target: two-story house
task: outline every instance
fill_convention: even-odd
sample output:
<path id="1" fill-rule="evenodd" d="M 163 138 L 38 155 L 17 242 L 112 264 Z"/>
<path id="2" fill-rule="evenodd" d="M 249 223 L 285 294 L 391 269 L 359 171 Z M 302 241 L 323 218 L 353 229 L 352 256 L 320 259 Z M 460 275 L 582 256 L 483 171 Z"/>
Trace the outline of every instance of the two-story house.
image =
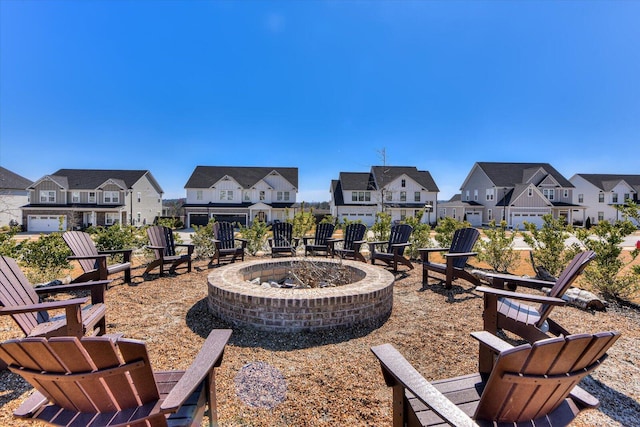
<path id="1" fill-rule="evenodd" d="M 29 193 L 26 188 L 33 182 L 5 168 L 0 167 L 0 226 L 13 224 L 22 225 L 22 217 L 20 209 L 23 205 L 27 204 L 29 200 Z"/>
<path id="2" fill-rule="evenodd" d="M 30 193 L 30 203 L 22 207 L 22 215 L 28 231 L 42 232 L 84 228 L 91 225 L 100 226 L 108 226 L 118 223 L 139 226 L 152 223 L 156 217 L 161 215 L 163 190 L 148 170 L 105 170 L 83 169 L 60 169 L 52 174 L 42 177 L 27 188 Z"/>
<path id="3" fill-rule="evenodd" d="M 390 214 L 392 221 L 400 221 L 406 218 L 415 216 L 421 212 L 426 212 L 421 221 L 426 222 L 431 222 L 431 213 L 435 212 L 439 190 L 429 171 L 420 171 L 416 167 L 400 166 L 373 166 L 369 172 L 340 172 L 338 180 L 332 180 L 330 190 L 330 210 L 332 215 L 340 220 L 359 221 L 368 226 L 374 225 L 376 213 L 384 211 Z"/>
<path id="4" fill-rule="evenodd" d="M 185 185 L 187 202 L 183 205 L 187 226 L 206 225 L 210 220 L 235 222 L 248 226 L 255 218 L 266 222 L 283 221 L 294 216 L 293 206 L 296 202 L 298 187 L 298 168 L 288 167 L 240 167 L 218 166 L 197 166 Z"/>
<path id="5" fill-rule="evenodd" d="M 616 206 L 621 206 L 625 204 L 627 200 L 638 202 L 638 194 L 640 191 L 640 175 L 606 174 L 585 174 L 579 173 L 571 177 L 570 182 L 575 186 L 574 197 L 574 203 L 582 205 L 586 207 L 586 215 L 592 224 L 605 220 L 612 222 L 622 218 Z"/>
<path id="6" fill-rule="evenodd" d="M 502 219 L 513 229 L 523 229 L 523 222 L 533 223 L 539 226 L 543 224 L 543 215 L 552 214 L 554 218 L 563 218 L 571 224 L 575 218 L 582 219 L 585 208 L 573 204 L 573 184 L 548 163 L 524 163 L 476 162 L 461 186 L 461 193 L 445 203 L 440 203 L 437 213 L 439 217 L 455 217 L 460 220 L 466 220 L 474 226 L 479 226 L 494 220 L 499 223 Z"/>

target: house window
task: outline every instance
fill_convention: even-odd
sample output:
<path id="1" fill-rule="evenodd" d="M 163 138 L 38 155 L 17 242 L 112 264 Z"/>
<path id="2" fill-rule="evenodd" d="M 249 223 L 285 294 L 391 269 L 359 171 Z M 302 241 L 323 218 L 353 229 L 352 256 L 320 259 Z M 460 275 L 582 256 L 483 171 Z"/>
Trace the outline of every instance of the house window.
<path id="1" fill-rule="evenodd" d="M 117 191 L 104 191 L 104 203 L 119 203 L 119 192 Z"/>
<path id="2" fill-rule="evenodd" d="M 533 190 L 532 188 L 528 188 L 528 197 L 532 197 L 533 195 Z"/>
<path id="3" fill-rule="evenodd" d="M 358 192 L 355 192 L 355 191 L 351 193 L 352 197 L 352 202 L 357 202 L 358 200 Z"/>
<path id="4" fill-rule="evenodd" d="M 493 188 L 490 188 L 486 189 L 486 199 L 487 201 L 491 201 L 494 200 L 494 190 Z"/>
<path id="5" fill-rule="evenodd" d="M 280 201 L 289 201 L 290 197 L 290 192 L 286 192 L 278 191 L 277 194 L 277 200 Z"/>
<path id="6" fill-rule="evenodd" d="M 136 223 L 139 224 L 141 223 L 141 213 L 139 212 L 137 212 L 136 219 Z"/>
<path id="7" fill-rule="evenodd" d="M 627 202 L 625 201 L 630 200 L 630 193 L 624 193 L 624 197 L 623 201 Z"/>
<path id="8" fill-rule="evenodd" d="M 80 192 L 76 191 L 74 191 L 73 190 L 71 200 L 72 198 L 72 203 L 79 203 L 80 201 Z"/>
<path id="9" fill-rule="evenodd" d="M 492 211 L 492 209 L 488 209 L 487 213 L 488 217 L 488 219 L 490 222 L 493 218 Z"/>
<path id="10" fill-rule="evenodd" d="M 555 190 L 553 189 L 543 189 L 543 195 L 549 200 L 554 200 L 555 192 Z"/>
<path id="11" fill-rule="evenodd" d="M 604 203 L 604 193 L 600 192 L 598 195 L 598 202 L 600 203 Z"/>
<path id="12" fill-rule="evenodd" d="M 264 201 L 266 198 L 266 194 L 264 190 L 261 190 L 259 193 L 259 199 L 260 201 Z"/>
<path id="13" fill-rule="evenodd" d="M 406 218 L 406 210 L 402 209 L 404 210 L 400 210 L 400 218 L 401 220 L 405 220 Z"/>
<path id="14" fill-rule="evenodd" d="M 386 201 L 391 201 L 392 199 L 392 193 L 390 190 L 388 193 L 387 191 L 386 197 Z"/>
<path id="15" fill-rule="evenodd" d="M 105 215 L 105 224 L 107 225 L 111 225 L 115 224 L 119 222 L 119 214 L 117 213 L 111 213 L 107 212 Z"/>
<path id="16" fill-rule="evenodd" d="M 406 181 L 407 180 L 403 179 L 401 181 L 401 187 L 404 188 L 406 187 Z"/>
<path id="17" fill-rule="evenodd" d="M 568 189 L 564 189 L 563 192 L 563 198 L 565 198 L 565 199 L 569 197 L 569 191 Z"/>
<path id="18" fill-rule="evenodd" d="M 250 202 L 250 200 L 251 200 L 249 191 L 244 191 L 243 194 L 243 198 L 245 202 Z"/>
<path id="19" fill-rule="evenodd" d="M 452 211 L 452 216 L 455 220 L 456 216 L 456 208 L 453 208 Z"/>
<path id="20" fill-rule="evenodd" d="M 441 208 L 440 212 L 440 216 L 443 217 L 447 216 L 446 215 L 446 208 Z"/>
<path id="21" fill-rule="evenodd" d="M 469 190 L 466 190 L 466 200 L 469 201 L 470 199 L 470 194 Z"/>
<path id="22" fill-rule="evenodd" d="M 203 200 L 203 191 L 201 190 L 197 190 L 196 193 L 196 200 Z"/>
<path id="23" fill-rule="evenodd" d="M 419 191 L 415 191 L 417 192 L 414 192 L 414 201 L 416 202 L 420 202 L 421 200 L 421 193 Z"/>
<path id="24" fill-rule="evenodd" d="M 604 221 L 604 212 L 600 211 L 597 213 L 598 221 L 598 222 L 603 221 Z"/>
<path id="25" fill-rule="evenodd" d="M 233 190 L 221 190 L 220 193 L 220 200 L 233 200 Z"/>
<path id="26" fill-rule="evenodd" d="M 96 203 L 96 192 L 89 192 L 88 195 L 88 203 Z"/>
<path id="27" fill-rule="evenodd" d="M 612 193 L 612 203 L 618 203 L 618 193 Z"/>
<path id="28" fill-rule="evenodd" d="M 476 188 L 474 191 L 474 201 L 478 201 L 478 191 Z"/>
<path id="29" fill-rule="evenodd" d="M 137 192 L 137 202 L 140 203 L 141 201 L 141 192 Z"/>
<path id="30" fill-rule="evenodd" d="M 50 191 L 46 190 L 48 191 L 40 191 L 40 203 L 55 203 L 56 201 L 56 192 L 54 191 Z"/>
<path id="31" fill-rule="evenodd" d="M 583 203 L 584 201 L 584 194 L 578 194 L 578 203 Z"/>
<path id="32" fill-rule="evenodd" d="M 400 194 L 400 201 L 405 202 L 406 202 L 406 191 L 401 191 Z"/>

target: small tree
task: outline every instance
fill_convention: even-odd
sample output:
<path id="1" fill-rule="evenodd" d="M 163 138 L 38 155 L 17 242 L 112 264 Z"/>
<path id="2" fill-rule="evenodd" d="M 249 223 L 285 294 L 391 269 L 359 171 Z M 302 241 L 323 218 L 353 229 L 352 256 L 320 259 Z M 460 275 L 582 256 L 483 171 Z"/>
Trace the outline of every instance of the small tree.
<path id="1" fill-rule="evenodd" d="M 201 258 L 212 257 L 215 253 L 215 244 L 213 240 L 214 239 L 213 226 L 215 222 L 215 219 L 211 219 L 206 225 L 202 226 L 194 225 L 194 232 L 191 236 L 191 241 L 194 246 L 194 250 L 197 258 Z"/>
<path id="2" fill-rule="evenodd" d="M 453 235 L 457 229 L 468 227 L 470 227 L 470 223 L 466 221 L 460 221 L 451 217 L 444 217 L 439 220 L 435 228 L 436 236 L 435 234 L 435 239 L 440 247 L 444 248 L 448 248 L 451 246 L 453 239 Z"/>
<path id="3" fill-rule="evenodd" d="M 622 250 L 620 245 L 625 237 L 635 231 L 635 227 L 629 220 L 624 221 L 617 221 L 613 224 L 607 221 L 600 221 L 589 230 L 577 229 L 575 235 L 585 247 L 596 252 L 596 259 L 585 269 L 584 278 L 589 284 L 606 298 L 621 299 L 633 296 L 640 290 L 640 274 L 634 269 L 623 273 L 622 268 L 626 265 L 620 257 Z M 631 251 L 632 261 L 638 256 L 639 250 Z"/>
<path id="4" fill-rule="evenodd" d="M 99 227 L 90 227 L 87 231 L 91 236 L 96 245 L 96 247 L 99 251 L 118 250 L 136 248 L 142 247 L 147 238 L 146 234 L 143 230 L 133 226 L 117 224 L 109 227 L 97 226 Z M 123 254 L 117 254 L 112 257 L 119 262 L 123 261 Z"/>
<path id="5" fill-rule="evenodd" d="M 375 222 L 371 228 L 373 232 L 373 237 L 374 241 L 386 241 L 389 239 L 391 230 L 391 215 L 385 212 L 377 212 Z"/>
<path id="6" fill-rule="evenodd" d="M 404 222 L 413 228 L 409 241 L 412 245 L 406 248 L 405 253 L 409 258 L 415 259 L 419 258 L 419 248 L 433 247 L 433 243 L 430 236 L 431 232 L 431 228 L 429 224 L 423 223 L 421 221 L 424 214 L 424 210 L 422 210 L 414 217 L 409 217 L 405 218 Z"/>
<path id="7" fill-rule="evenodd" d="M 544 223 L 539 230 L 534 223 L 524 222 L 524 227 L 527 232 L 522 234 L 523 239 L 532 249 L 532 268 L 539 274 L 539 268 L 542 268 L 552 276 L 557 276 L 575 254 L 577 248 L 565 248 L 565 241 L 570 235 L 571 227 L 566 225 L 562 219 L 554 219 L 551 214 L 547 214 L 543 216 Z"/>
<path id="8" fill-rule="evenodd" d="M 304 210 L 304 204 L 302 210 L 294 215 L 293 219 L 291 220 L 293 228 L 292 232 L 294 237 L 302 238 L 315 227 L 316 221 L 315 217 L 313 213 L 312 209 L 306 212 Z"/>
<path id="9" fill-rule="evenodd" d="M 66 257 L 73 255 L 64 241 L 61 233 L 55 232 L 46 235 L 42 233 L 38 239 L 25 241 L 20 245 L 19 260 L 22 265 L 27 267 L 25 273 L 32 283 L 49 281 L 60 278 L 65 270 L 67 270 L 71 267 Z"/>
<path id="10" fill-rule="evenodd" d="M 509 269 L 518 265 L 519 257 L 514 248 L 514 242 L 517 232 L 507 233 L 507 223 L 503 219 L 498 226 L 493 219 L 489 224 L 488 228 L 483 231 L 487 239 L 479 239 L 476 244 L 478 251 L 478 260 L 485 262 L 490 265 L 493 270 L 503 273 L 509 272 Z"/>
<path id="11" fill-rule="evenodd" d="M 247 250 L 249 254 L 254 255 L 260 250 L 262 250 L 266 241 L 267 235 L 271 228 L 264 222 L 256 219 L 253 222 L 250 227 L 240 226 L 240 233 L 243 238 L 247 240 Z"/>
<path id="12" fill-rule="evenodd" d="M 0 255 L 17 258 L 19 253 L 19 245 L 13 237 L 18 233 L 19 227 L 15 226 L 10 228 L 5 232 L 0 232 Z"/>

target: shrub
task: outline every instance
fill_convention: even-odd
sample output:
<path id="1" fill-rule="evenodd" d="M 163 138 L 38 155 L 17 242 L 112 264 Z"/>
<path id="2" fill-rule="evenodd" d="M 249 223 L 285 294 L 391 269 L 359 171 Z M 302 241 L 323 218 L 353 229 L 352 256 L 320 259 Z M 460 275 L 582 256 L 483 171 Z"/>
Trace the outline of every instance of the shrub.
<path id="1" fill-rule="evenodd" d="M 479 239 L 476 244 L 478 251 L 478 260 L 485 262 L 490 265 L 492 269 L 498 272 L 505 273 L 517 265 L 519 261 L 519 257 L 513 246 L 517 233 L 515 232 L 508 234 L 506 221 L 502 220 L 498 226 L 494 219 L 489 224 L 488 228 L 483 231 L 487 239 Z"/>
<path id="2" fill-rule="evenodd" d="M 435 228 L 436 236 L 435 234 L 435 239 L 440 247 L 444 248 L 448 248 L 451 246 L 453 239 L 453 235 L 457 229 L 469 227 L 471 226 L 469 222 L 465 221 L 460 221 L 456 219 L 449 217 L 444 217 L 439 220 Z"/>
<path id="3" fill-rule="evenodd" d="M 215 253 L 215 244 L 213 240 L 214 239 L 213 226 L 216 220 L 210 220 L 207 225 L 201 226 L 193 225 L 194 232 L 191 236 L 191 241 L 194 246 L 194 250 L 197 258 L 212 257 Z"/>
<path id="4" fill-rule="evenodd" d="M 406 248 L 405 253 L 409 258 L 415 259 L 419 258 L 419 248 L 434 247 L 430 236 L 431 232 L 431 227 L 429 224 L 423 223 L 421 221 L 425 211 L 420 211 L 417 216 L 405 218 L 404 223 L 405 223 L 413 227 L 413 230 L 409 240 L 412 245 Z"/>
<path id="5" fill-rule="evenodd" d="M 7 231 L 0 233 L 0 255 L 2 255 L 14 258 L 18 258 L 20 244 L 13 238 L 17 233 L 19 231 L 19 227 L 8 227 Z"/>
<path id="6" fill-rule="evenodd" d="M 62 238 L 62 233 L 55 232 L 47 235 L 41 234 L 38 239 L 30 240 L 24 242 L 20 245 L 19 260 L 22 265 L 26 267 L 25 273 L 31 282 L 35 283 L 49 281 L 60 278 L 64 271 L 69 269 L 70 265 L 67 257 L 73 255 Z"/>
<path id="7" fill-rule="evenodd" d="M 306 212 L 302 209 L 300 212 L 296 213 L 291 221 L 293 228 L 292 232 L 294 237 L 302 238 L 315 227 L 316 221 L 315 217 L 312 210 Z"/>
<path id="8" fill-rule="evenodd" d="M 112 226 L 106 227 L 101 226 L 88 228 L 87 231 L 91 235 L 96 247 L 100 251 L 131 249 L 141 248 L 147 241 L 145 229 L 141 229 L 133 226 L 116 224 Z M 123 262 L 123 254 L 117 254 L 111 257 L 118 262 Z"/>
<path id="9" fill-rule="evenodd" d="M 557 277 L 574 255 L 579 248 L 566 248 L 565 241 L 570 235 L 572 228 L 566 225 L 563 219 L 554 219 L 551 214 L 547 214 L 543 216 L 544 223 L 539 230 L 535 224 L 524 222 L 524 227 L 527 232 L 522 234 L 524 240 L 532 249 L 532 266 L 536 272 L 540 267 L 547 271 L 552 276 Z"/>
<path id="10" fill-rule="evenodd" d="M 370 229 L 373 233 L 373 237 L 374 241 L 386 241 L 390 238 L 391 224 L 391 215 L 385 212 L 377 212 L 375 222 Z"/>
<path id="11" fill-rule="evenodd" d="M 265 244 L 267 235 L 270 230 L 270 228 L 264 221 L 254 220 L 250 227 L 241 226 L 240 233 L 243 238 L 247 240 L 247 250 L 251 255 L 255 255 L 258 251 L 263 249 Z"/>

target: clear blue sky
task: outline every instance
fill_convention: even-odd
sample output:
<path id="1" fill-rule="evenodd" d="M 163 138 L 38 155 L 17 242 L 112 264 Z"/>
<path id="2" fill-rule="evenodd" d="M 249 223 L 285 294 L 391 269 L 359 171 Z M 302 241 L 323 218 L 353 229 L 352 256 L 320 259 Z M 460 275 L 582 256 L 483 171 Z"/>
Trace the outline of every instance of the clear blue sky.
<path id="1" fill-rule="evenodd" d="M 72 0 L 0 0 L 0 165 L 33 180 L 62 168 L 149 169 L 164 189 L 166 198 L 185 197 L 184 185 L 196 165 L 299 167 L 299 201 L 328 201 L 330 181 L 342 171 L 367 172 L 371 165 L 382 164 L 381 150 L 385 148 L 387 165 L 413 166 L 430 171 L 439 187 L 441 200 L 453 196 L 476 161 L 549 162 L 569 179 L 574 173 L 640 173 L 640 1 L 270 1 Z"/>

